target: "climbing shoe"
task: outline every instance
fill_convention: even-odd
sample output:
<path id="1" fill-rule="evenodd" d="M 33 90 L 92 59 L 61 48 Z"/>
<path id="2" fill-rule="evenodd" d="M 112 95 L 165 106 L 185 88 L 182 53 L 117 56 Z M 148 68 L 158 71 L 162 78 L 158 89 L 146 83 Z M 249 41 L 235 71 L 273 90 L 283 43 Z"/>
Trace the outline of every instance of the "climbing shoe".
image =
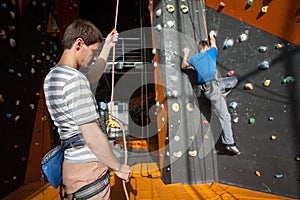
<path id="1" fill-rule="evenodd" d="M 230 151 L 237 155 L 240 155 L 241 153 L 239 149 L 235 146 L 233 146 L 227 145 L 226 148 L 226 150 Z"/>

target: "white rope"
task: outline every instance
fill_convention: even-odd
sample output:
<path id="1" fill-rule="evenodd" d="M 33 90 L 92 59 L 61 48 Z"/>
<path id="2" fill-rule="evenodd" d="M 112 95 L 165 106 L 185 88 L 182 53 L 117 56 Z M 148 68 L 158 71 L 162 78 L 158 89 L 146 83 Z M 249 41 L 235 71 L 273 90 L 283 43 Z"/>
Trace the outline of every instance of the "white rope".
<path id="1" fill-rule="evenodd" d="M 123 124 L 121 122 L 114 118 L 114 120 L 112 117 L 113 101 L 114 93 L 114 76 L 115 72 L 114 68 L 115 60 L 115 46 L 117 45 L 114 45 L 113 48 L 112 66 L 112 86 L 111 97 L 110 108 L 110 112 L 109 119 L 111 119 L 115 121 L 119 124 L 122 130 L 123 140 L 125 158 L 124 160 L 124 164 L 127 165 L 128 154 L 127 151 L 127 145 L 125 131 Z M 114 29 L 115 31 L 117 26 L 118 12 L 119 4 L 119 0 L 117 0 L 116 9 L 115 20 Z M 124 193 L 126 197 L 126 200 L 129 200 L 128 192 L 126 186 L 126 181 L 124 180 L 122 181 Z"/>

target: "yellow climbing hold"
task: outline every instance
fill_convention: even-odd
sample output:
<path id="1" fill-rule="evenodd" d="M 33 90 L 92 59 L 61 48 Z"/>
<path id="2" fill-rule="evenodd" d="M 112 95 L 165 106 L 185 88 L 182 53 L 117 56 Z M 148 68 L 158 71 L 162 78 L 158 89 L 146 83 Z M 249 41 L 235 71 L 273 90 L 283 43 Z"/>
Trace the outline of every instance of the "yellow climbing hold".
<path id="1" fill-rule="evenodd" d="M 263 6 L 265 7 L 262 7 L 261 11 L 264 13 L 266 13 L 268 9 L 268 6 Z"/>
<path id="2" fill-rule="evenodd" d="M 175 11 L 175 7 L 172 5 L 170 4 L 168 4 L 167 3 L 166 8 L 169 13 L 173 13 Z"/>
<path id="3" fill-rule="evenodd" d="M 265 80 L 263 84 L 265 87 L 271 86 L 270 85 L 271 81 L 268 79 L 269 80 Z"/>
<path id="4" fill-rule="evenodd" d="M 181 9 L 182 13 L 186 14 L 186 12 L 187 14 L 189 10 L 187 6 L 185 5 L 181 5 Z"/>
<path id="5" fill-rule="evenodd" d="M 172 106 L 172 110 L 175 112 L 178 112 L 179 110 L 179 104 L 178 103 L 174 103 Z"/>

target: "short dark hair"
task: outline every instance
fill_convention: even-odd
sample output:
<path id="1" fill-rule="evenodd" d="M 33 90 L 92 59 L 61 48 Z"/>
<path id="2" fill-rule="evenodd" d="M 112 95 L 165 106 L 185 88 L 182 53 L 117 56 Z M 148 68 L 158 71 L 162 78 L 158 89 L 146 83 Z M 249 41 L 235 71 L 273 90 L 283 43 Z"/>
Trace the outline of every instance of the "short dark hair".
<path id="1" fill-rule="evenodd" d="M 86 45 L 88 46 L 93 44 L 97 42 L 102 42 L 103 38 L 102 34 L 98 28 L 91 22 L 87 20 L 79 19 L 73 21 L 66 29 L 62 40 L 62 44 L 65 49 L 70 49 L 77 38 L 82 38 Z"/>
<path id="2" fill-rule="evenodd" d="M 201 40 L 198 45 L 198 50 L 200 51 L 206 47 L 204 46 L 209 46 L 209 45 L 208 41 L 204 40 Z"/>

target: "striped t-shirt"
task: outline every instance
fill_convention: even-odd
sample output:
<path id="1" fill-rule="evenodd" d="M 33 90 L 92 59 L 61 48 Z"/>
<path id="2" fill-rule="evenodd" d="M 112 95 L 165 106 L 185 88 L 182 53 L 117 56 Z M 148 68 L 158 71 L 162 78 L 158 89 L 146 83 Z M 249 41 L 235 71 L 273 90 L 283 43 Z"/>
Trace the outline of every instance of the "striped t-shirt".
<path id="1" fill-rule="evenodd" d="M 80 125 L 99 119 L 99 114 L 97 111 L 97 103 L 90 89 L 90 85 L 86 77 L 79 71 L 71 67 L 64 65 L 60 65 L 53 68 L 47 75 L 44 82 L 44 91 L 48 110 L 55 125 L 57 126 L 60 137 L 63 140 L 67 139 L 77 134 L 81 134 Z M 71 148 L 65 150 L 65 160 L 71 163 L 81 163 L 95 161 L 99 161 L 86 145 L 84 147 L 79 149 Z"/>

